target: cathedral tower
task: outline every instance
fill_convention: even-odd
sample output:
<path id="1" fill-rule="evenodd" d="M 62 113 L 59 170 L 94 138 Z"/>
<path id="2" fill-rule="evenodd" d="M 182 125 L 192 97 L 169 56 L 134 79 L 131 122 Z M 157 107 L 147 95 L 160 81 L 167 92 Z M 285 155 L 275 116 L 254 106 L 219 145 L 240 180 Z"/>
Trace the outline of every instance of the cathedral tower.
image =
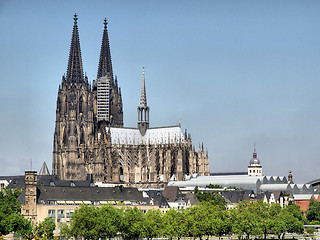
<path id="1" fill-rule="evenodd" d="M 66 76 L 62 76 L 62 82 L 59 87 L 57 101 L 55 131 L 54 135 L 53 160 L 53 174 L 57 175 L 60 179 L 77 179 L 80 175 L 86 177 L 86 170 L 84 166 L 84 156 L 85 149 L 89 147 L 93 144 L 94 124 L 93 101 L 93 97 L 87 77 L 83 75 L 83 70 L 77 20 L 78 20 L 76 13 L 74 16 L 74 22 L 67 72 Z"/>
<path id="2" fill-rule="evenodd" d="M 121 90 L 118 86 L 117 77 L 114 78 L 112 67 L 111 54 L 109 40 L 107 25 L 107 18 L 104 21 L 104 28 L 101 47 L 98 68 L 97 77 L 97 81 L 94 81 L 93 86 L 93 93 L 95 97 L 95 101 L 94 105 L 97 110 L 95 113 L 97 117 L 97 121 L 105 121 L 109 125 L 113 127 L 123 127 L 123 118 L 122 101 Z"/>

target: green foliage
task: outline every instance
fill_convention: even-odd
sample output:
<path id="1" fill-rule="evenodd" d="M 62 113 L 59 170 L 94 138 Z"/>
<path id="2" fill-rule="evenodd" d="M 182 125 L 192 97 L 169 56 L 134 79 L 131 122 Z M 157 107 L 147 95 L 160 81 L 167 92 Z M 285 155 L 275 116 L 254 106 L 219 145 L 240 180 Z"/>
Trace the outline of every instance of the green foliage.
<path id="1" fill-rule="evenodd" d="M 117 233 L 119 229 L 120 221 L 120 210 L 109 205 L 104 206 L 100 208 L 98 207 L 84 205 L 86 206 L 82 206 L 73 213 L 71 220 L 70 228 L 65 225 L 60 225 L 61 233 L 62 236 L 68 237 L 72 236 L 77 238 L 82 237 L 86 239 L 97 239 L 102 238 L 102 239 L 114 237 Z"/>
<path id="2" fill-rule="evenodd" d="M 53 231 L 55 230 L 55 223 L 53 219 L 51 218 L 46 218 L 43 222 L 32 224 L 31 220 L 23 218 L 22 222 L 20 223 L 20 227 L 17 231 L 17 232 L 23 239 L 27 239 L 29 240 L 37 238 L 53 239 L 54 235 Z"/>
<path id="3" fill-rule="evenodd" d="M 313 235 L 315 231 L 315 228 L 313 227 L 307 227 L 306 229 L 306 233 L 310 235 Z"/>
<path id="4" fill-rule="evenodd" d="M 293 204 L 288 206 L 283 210 L 279 204 L 269 205 L 259 201 L 257 203 L 253 203 L 245 202 L 239 203 L 236 209 L 232 209 L 230 212 L 232 223 L 232 232 L 236 234 L 241 238 L 243 234 L 244 234 L 248 240 L 252 235 L 259 236 L 263 235 L 265 240 L 268 234 L 273 234 L 277 235 L 279 239 L 283 238 L 286 232 L 293 233 L 302 233 L 304 220 L 300 211 L 299 206 Z"/>
<path id="5" fill-rule="evenodd" d="M 30 240 L 34 238 L 35 238 L 36 234 L 36 229 L 32 223 L 31 220 L 23 218 L 20 224 L 20 228 L 16 231 L 18 235 L 20 235 L 23 239 L 27 239 Z"/>
<path id="6" fill-rule="evenodd" d="M 23 224 L 23 217 L 20 212 L 21 212 L 21 205 L 18 199 L 19 195 L 21 194 L 21 190 L 19 189 L 15 189 L 14 191 L 10 189 L 5 188 L 0 191 L 0 235 L 6 235 L 13 231 L 18 231 L 21 227 Z"/>
<path id="7" fill-rule="evenodd" d="M 163 228 L 162 235 L 171 239 L 174 237 L 178 237 L 179 238 L 185 234 L 186 230 L 186 224 L 185 213 L 184 215 L 185 210 L 179 210 L 172 208 L 167 211 L 163 217 Z"/>
<path id="8" fill-rule="evenodd" d="M 233 209 L 232 209 L 231 213 L 232 223 L 232 232 L 236 234 L 240 237 L 244 234 L 246 235 L 247 239 L 249 239 L 251 235 L 258 235 L 262 233 L 262 231 L 259 224 L 258 214 L 252 209 L 254 209 L 251 203 L 247 202 L 243 202 L 238 204 L 237 208 Z"/>
<path id="9" fill-rule="evenodd" d="M 106 205 L 99 209 L 100 213 L 97 220 L 99 224 L 98 223 L 99 227 L 100 237 L 104 239 L 105 238 L 114 238 L 119 230 L 119 227 L 121 219 L 120 217 L 121 217 L 120 210 L 111 206 L 112 205 Z"/>
<path id="10" fill-rule="evenodd" d="M 119 229 L 124 239 L 127 239 L 138 238 L 143 235 L 143 215 L 142 211 L 135 207 L 136 208 L 127 208 L 123 210 L 121 216 L 120 221 L 120 225 Z"/>
<path id="11" fill-rule="evenodd" d="M 51 217 L 46 217 L 43 222 L 39 223 L 36 228 L 38 237 L 44 237 L 48 239 L 52 239 L 54 236 L 54 231 L 56 227 L 55 222 Z"/>
<path id="12" fill-rule="evenodd" d="M 207 188 L 216 189 L 220 189 L 224 188 L 220 185 L 216 184 L 210 184 L 205 187 Z"/>
<path id="13" fill-rule="evenodd" d="M 80 209 L 75 210 L 72 216 L 71 220 L 70 229 L 71 235 L 77 238 L 82 237 L 86 239 L 99 239 L 100 236 L 98 223 L 97 219 L 98 213 L 99 215 L 99 210 L 97 207 L 84 205 L 79 208 Z"/>
<path id="14" fill-rule="evenodd" d="M 317 201 L 312 198 L 311 199 L 309 204 L 309 208 L 306 212 L 306 216 L 307 220 L 311 222 L 312 221 L 320 221 L 320 202 Z"/>
<path id="15" fill-rule="evenodd" d="M 185 237 L 190 237 L 202 239 L 205 236 L 221 236 L 231 233 L 238 235 L 239 239 L 244 236 L 248 239 L 253 236 L 266 239 L 267 235 L 272 234 L 276 235 L 280 239 L 284 238 L 285 232 L 294 233 L 302 233 L 304 219 L 297 204 L 288 206 L 283 210 L 279 204 L 270 205 L 262 202 L 240 202 L 237 207 L 228 211 L 215 201 L 202 201 L 193 207 L 186 209 L 177 209 L 171 208 L 166 213 L 162 213 L 158 210 L 150 210 L 145 214 L 137 208 L 117 208 L 108 205 L 100 208 L 92 206 L 83 206 L 75 211 L 72 217 L 70 228 L 65 224 L 59 224 L 61 236 L 69 238 L 72 236 L 77 238 L 82 237 L 85 239 L 103 239 L 115 237 L 119 233 L 125 240 L 143 238 L 147 238 L 166 237 L 170 239 Z"/>
<path id="16" fill-rule="evenodd" d="M 209 202 L 213 205 L 216 205 L 221 207 L 221 208 L 225 209 L 227 204 L 224 198 L 217 192 L 200 192 L 198 189 L 198 187 L 195 187 L 194 193 L 196 197 L 197 197 L 200 202 Z"/>
<path id="17" fill-rule="evenodd" d="M 159 211 L 161 210 L 153 210 L 149 211 L 145 214 L 143 224 L 143 230 L 142 237 L 147 238 L 154 238 L 160 236 L 163 226 L 162 217 L 162 213 Z"/>
<path id="18" fill-rule="evenodd" d="M 59 222 L 58 227 L 60 231 L 60 236 L 64 238 L 69 239 L 72 237 L 71 229 L 68 224 L 64 223 L 60 223 Z"/>

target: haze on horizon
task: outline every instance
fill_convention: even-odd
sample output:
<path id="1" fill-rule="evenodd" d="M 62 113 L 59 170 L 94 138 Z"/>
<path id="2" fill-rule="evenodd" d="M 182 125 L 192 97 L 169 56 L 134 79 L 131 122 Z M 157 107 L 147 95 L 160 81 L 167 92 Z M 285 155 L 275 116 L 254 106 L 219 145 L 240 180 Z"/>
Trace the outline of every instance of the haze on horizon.
<path id="1" fill-rule="evenodd" d="M 62 76 L 66 71 L 73 24 L 73 14 L 77 13 L 83 64 L 84 70 L 91 81 L 97 72 L 104 18 L 107 17 L 113 67 L 122 91 L 125 126 L 135 127 L 137 117 L 143 66 L 145 70 L 148 105 L 150 109 L 150 126 L 177 125 L 180 118 L 182 129 L 187 128 L 197 149 L 200 141 L 209 150 L 210 172 L 246 171 L 255 145 L 263 168 L 264 175 L 275 175 L 286 176 L 292 170 L 295 183 L 304 183 L 319 178 L 320 94 L 320 1 L 281 1 L 233 1 L 194 1 L 149 1 L 145 0 L 131 1 L 36 1 L 0 0 L 0 68 L 1 72 L 0 91 L 1 116 L 0 121 L 0 175 L 21 175 L 30 168 L 30 158 L 34 169 L 39 171 L 44 160 L 51 171 L 53 138 L 57 92 Z"/>

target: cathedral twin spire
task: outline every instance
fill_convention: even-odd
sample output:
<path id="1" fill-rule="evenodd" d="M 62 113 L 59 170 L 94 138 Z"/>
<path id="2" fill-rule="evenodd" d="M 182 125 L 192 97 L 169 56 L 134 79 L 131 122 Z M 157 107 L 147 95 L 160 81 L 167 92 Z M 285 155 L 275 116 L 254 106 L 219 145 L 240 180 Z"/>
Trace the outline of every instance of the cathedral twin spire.
<path id="1" fill-rule="evenodd" d="M 66 77 L 67 82 L 73 82 L 71 83 L 79 82 L 83 82 L 84 80 L 82 62 L 80 45 L 78 29 L 77 22 L 78 18 L 76 13 L 74 16 L 74 22 L 73 31 L 70 49 L 68 65 L 67 74 L 67 79 Z"/>
<path id="2" fill-rule="evenodd" d="M 97 74 L 97 78 L 103 77 L 107 75 L 108 73 L 113 79 L 113 73 L 112 66 L 110 49 L 108 33 L 107 26 L 108 23 L 106 18 L 104 21 L 104 28 L 103 37 L 102 41 L 100 54 L 99 65 Z"/>
<path id="3" fill-rule="evenodd" d="M 78 27 L 77 22 L 78 18 L 76 13 L 74 16 L 74 23 L 71 43 L 69 57 L 67 73 L 67 82 L 82 82 L 84 81 L 82 61 L 80 44 Z M 113 73 L 112 66 L 110 49 L 108 33 L 107 26 L 107 18 L 104 21 L 104 28 L 103 37 L 102 41 L 100 54 L 99 65 L 97 74 L 97 78 L 103 77 L 109 74 L 113 79 Z"/>

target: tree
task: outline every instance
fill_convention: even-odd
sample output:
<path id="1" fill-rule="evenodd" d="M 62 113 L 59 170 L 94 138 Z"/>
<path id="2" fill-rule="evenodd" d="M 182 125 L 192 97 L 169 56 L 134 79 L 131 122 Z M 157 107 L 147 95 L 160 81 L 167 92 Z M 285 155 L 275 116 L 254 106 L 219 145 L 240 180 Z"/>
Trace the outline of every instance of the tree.
<path id="1" fill-rule="evenodd" d="M 68 224 L 64 223 L 60 223 L 59 222 L 58 227 L 60 231 L 60 236 L 67 239 L 70 239 L 72 236 L 71 230 Z"/>
<path id="2" fill-rule="evenodd" d="M 291 205 L 286 206 L 283 210 L 281 214 L 281 218 L 282 218 L 285 224 L 286 228 L 286 232 L 291 233 L 303 233 L 304 228 L 303 227 L 304 221 L 305 223 L 305 219 L 302 215 L 302 213 L 299 206 L 295 204 L 291 204 Z M 282 238 L 284 238 L 285 233 L 283 233 Z"/>
<path id="3" fill-rule="evenodd" d="M 211 202 L 211 204 L 220 206 L 222 209 L 226 209 L 226 206 L 227 204 L 224 198 L 217 192 L 201 192 L 199 191 L 197 186 L 196 185 L 194 192 L 195 196 L 197 197 L 200 202 Z M 208 186 L 210 186 L 209 184 Z"/>
<path id="4" fill-rule="evenodd" d="M 204 236 L 208 236 L 217 235 L 221 236 L 226 233 L 230 232 L 231 228 L 231 225 L 228 213 L 225 209 L 221 209 L 220 205 L 215 205 L 210 202 L 201 202 L 192 208 L 186 209 L 185 215 L 187 232 L 189 236 L 197 237 L 201 239 Z"/>
<path id="5" fill-rule="evenodd" d="M 121 221 L 120 225 L 120 229 L 119 229 L 124 239 L 134 239 L 138 238 L 142 235 L 143 223 L 143 215 L 142 211 L 135 207 L 136 208 L 127 208 L 122 211 Z"/>
<path id="6" fill-rule="evenodd" d="M 52 239 L 54 236 L 54 231 L 56 227 L 55 222 L 52 217 L 46 217 L 43 222 L 39 223 L 36 229 L 37 229 L 37 233 L 38 237 L 43 237 L 43 236 L 48 239 Z"/>
<path id="7" fill-rule="evenodd" d="M 10 233 L 11 232 L 20 230 L 21 227 L 23 227 L 23 217 L 21 214 L 21 204 L 18 199 L 19 195 L 21 194 L 21 190 L 19 189 L 12 190 L 7 188 L 5 188 L 0 191 L 0 235 L 6 235 Z"/>
<path id="8" fill-rule="evenodd" d="M 312 198 L 311 199 L 309 205 L 309 207 L 307 211 L 306 212 L 306 216 L 307 220 L 311 222 L 312 221 L 320 221 L 320 202 L 317 201 Z"/>
<path id="9" fill-rule="evenodd" d="M 35 238 L 36 234 L 36 229 L 34 225 L 32 223 L 30 219 L 26 219 L 24 217 L 20 223 L 20 228 L 15 232 L 19 235 L 24 239 L 26 239 L 30 240 Z"/>
<path id="10" fill-rule="evenodd" d="M 284 211 L 280 205 L 281 204 L 274 204 L 270 206 L 269 211 L 267 222 L 267 228 L 268 228 L 267 232 L 273 234 L 277 235 L 279 239 L 280 239 L 283 234 L 285 234 L 287 228 L 285 222 L 283 218 Z"/>
<path id="11" fill-rule="evenodd" d="M 110 238 L 108 239 L 115 237 L 119 229 L 121 219 L 120 218 L 121 214 L 119 213 L 123 210 L 114 207 L 110 205 L 106 205 L 98 209 L 99 215 L 97 216 L 98 226 L 98 231 L 100 234 L 100 238 L 104 239 L 106 238 Z"/>
<path id="12" fill-rule="evenodd" d="M 101 235 L 99 231 L 100 231 L 98 219 L 99 213 L 98 208 L 94 206 L 90 206 L 84 205 L 74 211 L 74 212 L 71 219 L 70 230 L 71 235 L 75 237 L 82 237 L 86 239 L 99 239 Z"/>
<path id="13" fill-rule="evenodd" d="M 161 235 L 161 231 L 163 226 L 162 219 L 163 215 L 160 210 L 150 210 L 144 215 L 143 228 L 143 234 L 142 232 L 143 237 L 149 238 L 153 238 L 157 237 Z"/>
<path id="14" fill-rule="evenodd" d="M 187 229 L 185 216 L 185 210 L 181 209 L 177 210 L 178 209 L 170 208 L 165 214 L 162 219 L 163 219 L 163 224 L 162 235 L 167 237 L 170 239 L 174 238 L 172 237 L 176 237 L 179 239 L 184 235 L 186 235 Z"/>
<path id="15" fill-rule="evenodd" d="M 237 234 L 239 239 L 241 239 L 243 234 L 245 234 L 247 239 L 249 239 L 251 235 L 259 235 L 263 233 L 258 219 L 259 217 L 252 207 L 251 207 L 249 202 L 242 202 L 240 203 L 239 203 L 236 209 L 231 209 L 232 229 L 233 233 Z"/>

